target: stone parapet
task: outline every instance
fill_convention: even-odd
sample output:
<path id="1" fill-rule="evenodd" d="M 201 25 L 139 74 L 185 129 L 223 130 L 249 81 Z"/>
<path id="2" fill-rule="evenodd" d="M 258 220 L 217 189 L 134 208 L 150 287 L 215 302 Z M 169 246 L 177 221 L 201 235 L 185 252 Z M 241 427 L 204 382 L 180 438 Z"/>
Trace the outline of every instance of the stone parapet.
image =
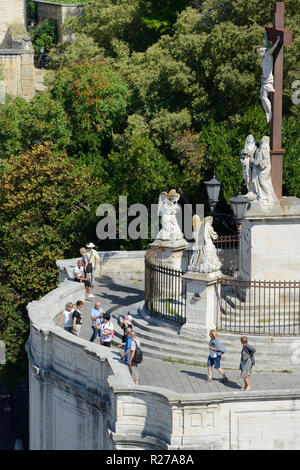
<path id="1" fill-rule="evenodd" d="M 145 267 L 144 263 L 145 251 L 99 251 L 98 253 L 100 257 L 100 266 L 98 266 L 95 273 L 96 277 L 106 273 L 135 272 L 144 272 Z M 59 271 L 59 277 L 61 283 L 66 279 L 73 277 L 73 270 L 77 263 L 77 262 L 81 257 L 63 260 L 57 260 L 56 264 Z"/>
<path id="2" fill-rule="evenodd" d="M 51 450 L 62 449 L 76 450 L 85 449 L 131 450 L 138 449 L 162 450 L 193 449 L 298 449 L 300 445 L 300 389 L 295 389 L 242 392 L 234 390 L 218 393 L 181 394 L 155 386 L 135 386 L 127 368 L 117 360 L 115 351 L 77 337 L 55 326 L 54 319 L 67 301 L 80 299 L 84 294 L 84 286 L 66 280 L 57 288 L 38 301 L 31 302 L 27 307 L 30 321 L 30 335 L 26 346 L 29 362 L 30 406 L 30 448 Z"/>

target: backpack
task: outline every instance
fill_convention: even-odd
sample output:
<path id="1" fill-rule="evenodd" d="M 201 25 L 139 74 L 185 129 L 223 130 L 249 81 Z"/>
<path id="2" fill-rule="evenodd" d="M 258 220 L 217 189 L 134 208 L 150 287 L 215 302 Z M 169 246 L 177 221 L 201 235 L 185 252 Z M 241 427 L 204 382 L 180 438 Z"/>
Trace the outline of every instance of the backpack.
<path id="1" fill-rule="evenodd" d="M 143 354 L 140 348 L 135 341 L 136 347 L 135 354 L 132 360 L 132 362 L 136 364 L 140 364 L 142 362 L 143 358 Z"/>

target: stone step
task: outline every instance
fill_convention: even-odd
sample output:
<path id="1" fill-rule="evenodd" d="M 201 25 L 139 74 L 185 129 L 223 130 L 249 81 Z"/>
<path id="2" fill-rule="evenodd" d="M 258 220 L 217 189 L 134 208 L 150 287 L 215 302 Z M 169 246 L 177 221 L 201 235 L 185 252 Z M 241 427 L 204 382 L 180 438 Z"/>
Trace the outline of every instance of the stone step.
<path id="1" fill-rule="evenodd" d="M 169 351 L 156 350 L 147 346 L 141 341 L 141 348 L 145 357 L 153 358 L 173 362 L 192 364 L 197 363 L 202 366 L 206 366 L 207 358 L 208 356 L 207 351 L 191 355 L 185 355 L 181 353 L 173 353 Z M 227 352 L 223 355 L 222 360 L 221 367 L 225 369 L 239 369 L 240 356 L 239 353 L 229 353 Z M 256 360 L 256 370 L 270 370 L 270 357 L 268 356 L 260 358 L 257 353 L 255 356 Z M 296 369 L 292 366 L 287 367 L 287 363 L 276 358 L 276 363 L 271 367 L 277 371 L 289 369 Z"/>
<path id="2" fill-rule="evenodd" d="M 145 356 L 161 359 L 168 358 L 173 361 L 181 361 L 183 360 L 189 363 L 197 362 L 206 363 L 208 352 L 208 343 L 197 343 L 186 340 L 178 343 L 175 346 L 166 341 L 161 341 L 161 338 L 154 335 L 147 337 L 142 330 L 139 330 L 137 326 L 135 329 L 137 336 L 140 340 L 142 349 Z M 227 351 L 222 358 L 222 362 L 226 363 L 228 367 L 236 367 L 239 362 L 241 346 L 235 337 L 236 343 L 233 348 L 232 342 L 225 339 L 220 341 L 227 347 Z M 256 355 L 256 361 L 262 367 L 270 363 L 270 352 L 258 351 Z M 114 339 L 118 344 L 122 344 L 121 340 L 123 333 L 123 331 L 118 324 L 117 326 Z M 283 369 L 287 368 L 285 359 L 281 362 L 280 355 L 276 356 L 276 367 Z M 183 342 L 185 343 L 185 349 L 183 346 Z"/>

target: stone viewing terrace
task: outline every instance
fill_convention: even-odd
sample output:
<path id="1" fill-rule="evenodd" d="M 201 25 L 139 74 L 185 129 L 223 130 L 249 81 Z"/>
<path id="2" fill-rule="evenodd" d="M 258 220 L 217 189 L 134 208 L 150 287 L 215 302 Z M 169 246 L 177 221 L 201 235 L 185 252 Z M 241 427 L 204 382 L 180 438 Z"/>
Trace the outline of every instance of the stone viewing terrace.
<path id="1" fill-rule="evenodd" d="M 86 299 L 83 285 L 67 279 L 71 274 L 77 259 L 57 261 L 60 274 L 60 286 L 43 298 L 28 305 L 31 330 L 27 345 L 29 364 L 30 400 L 30 449 L 114 449 L 118 450 L 147 449 L 165 450 L 186 449 L 299 449 L 300 402 L 299 357 L 299 345 L 295 338 L 248 338 L 257 349 L 256 362 L 251 379 L 252 390 L 241 391 L 241 379 L 238 371 L 241 347 L 238 335 L 220 333 L 220 338 L 227 350 L 221 362 L 229 379 L 224 385 L 215 370 L 212 383 L 206 382 L 207 372 L 208 340 L 195 341 L 179 336 L 181 325 L 150 315 L 144 308 L 144 252 L 101 252 L 102 267 L 95 280 L 93 290 L 95 297 Z M 134 330 L 141 342 L 144 358 L 140 367 L 140 384 L 135 385 L 126 365 L 120 361 L 121 321 L 129 311 L 133 317 Z M 90 310 L 99 299 L 104 310 L 110 313 L 115 328 L 114 345 L 109 349 L 100 345 L 98 337 L 93 343 L 89 342 L 91 331 Z M 54 324 L 68 300 L 74 302 L 84 300 L 83 324 L 79 338 Z M 249 433 L 250 426 L 255 426 L 255 433 Z"/>
<path id="2" fill-rule="evenodd" d="M 120 337 L 123 333 L 119 324 L 128 312 L 133 316 L 134 328 L 145 355 L 143 362 L 140 366 L 140 384 L 152 386 L 158 384 L 162 387 L 180 393 L 207 393 L 232 392 L 245 395 L 241 390 L 242 382 L 238 369 L 240 356 L 238 352 L 240 348 L 239 337 L 237 335 L 235 348 L 236 352 L 236 368 L 230 363 L 226 369 L 226 353 L 224 356 L 222 365 L 230 379 L 229 383 L 223 384 L 218 373 L 214 373 L 215 380 L 211 383 L 206 382 L 207 374 L 206 362 L 208 353 L 207 345 L 200 351 L 189 351 L 189 342 L 185 343 L 186 350 L 182 351 L 178 343 L 178 333 L 168 325 L 159 325 L 159 321 L 139 313 L 144 303 L 144 273 L 128 273 L 122 274 L 104 275 L 96 280 L 94 289 L 95 299 L 89 299 L 85 302 L 83 324 L 81 331 L 81 338 L 89 340 L 91 333 L 90 309 L 94 306 L 96 300 L 100 300 L 103 311 L 110 311 L 117 335 L 111 352 L 116 358 L 120 356 L 120 350 L 115 344 L 121 344 Z M 270 367 L 262 366 L 258 361 L 253 373 L 251 382 L 253 393 L 262 391 L 267 394 L 271 390 L 284 390 L 290 387 L 300 386 L 299 368 L 291 365 L 291 369 L 280 369 L 275 360 Z M 173 342 L 174 348 L 164 349 L 163 344 L 164 340 Z M 99 337 L 94 341 L 99 344 Z M 195 365 L 190 364 L 191 359 Z"/>

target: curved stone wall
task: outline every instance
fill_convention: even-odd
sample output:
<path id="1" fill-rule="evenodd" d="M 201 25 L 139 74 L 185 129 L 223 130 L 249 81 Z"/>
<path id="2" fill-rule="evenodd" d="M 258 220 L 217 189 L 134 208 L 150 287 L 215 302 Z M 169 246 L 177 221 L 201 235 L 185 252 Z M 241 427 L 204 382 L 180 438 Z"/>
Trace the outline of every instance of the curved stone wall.
<path id="1" fill-rule="evenodd" d="M 232 390 L 222 393 L 200 394 L 180 394 L 162 388 L 135 385 L 126 367 L 119 362 L 118 354 L 112 350 L 76 337 L 55 326 L 54 319 L 68 301 L 74 302 L 84 296 L 84 289 L 81 284 L 65 280 L 61 285 L 43 298 L 27 305 L 31 328 L 27 346 L 29 362 L 30 400 L 30 449 L 115 449 L 119 450 L 126 449 L 270 449 L 274 448 L 295 449 L 300 447 L 300 388 L 291 390 L 254 391 L 247 394 Z"/>

